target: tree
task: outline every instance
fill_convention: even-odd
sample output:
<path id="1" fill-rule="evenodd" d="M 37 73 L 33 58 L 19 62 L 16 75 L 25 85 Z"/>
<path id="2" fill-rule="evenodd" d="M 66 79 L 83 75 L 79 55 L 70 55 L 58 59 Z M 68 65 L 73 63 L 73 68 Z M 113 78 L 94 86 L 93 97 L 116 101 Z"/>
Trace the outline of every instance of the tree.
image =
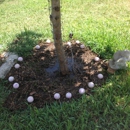
<path id="1" fill-rule="evenodd" d="M 60 0 L 51 0 L 51 12 L 50 19 L 52 23 L 53 29 L 53 37 L 56 50 L 57 56 L 59 61 L 60 69 L 61 74 L 64 75 L 68 74 L 69 71 L 68 70 L 67 61 L 65 55 L 65 53 L 63 47 L 62 39 L 61 26 L 61 20 L 60 5 Z"/>

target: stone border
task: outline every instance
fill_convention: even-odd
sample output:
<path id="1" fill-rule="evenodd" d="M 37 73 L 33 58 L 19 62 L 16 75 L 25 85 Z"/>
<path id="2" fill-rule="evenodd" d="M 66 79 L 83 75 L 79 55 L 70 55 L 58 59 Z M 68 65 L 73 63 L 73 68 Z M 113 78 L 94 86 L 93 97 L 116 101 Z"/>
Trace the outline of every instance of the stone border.
<path id="1" fill-rule="evenodd" d="M 14 65 L 16 61 L 14 61 L 18 59 L 18 55 L 14 53 L 10 52 L 5 52 L 1 55 L 3 55 L 3 58 L 5 58 L 5 62 L 0 66 L 0 79 L 4 79 L 5 77 L 9 72 Z"/>

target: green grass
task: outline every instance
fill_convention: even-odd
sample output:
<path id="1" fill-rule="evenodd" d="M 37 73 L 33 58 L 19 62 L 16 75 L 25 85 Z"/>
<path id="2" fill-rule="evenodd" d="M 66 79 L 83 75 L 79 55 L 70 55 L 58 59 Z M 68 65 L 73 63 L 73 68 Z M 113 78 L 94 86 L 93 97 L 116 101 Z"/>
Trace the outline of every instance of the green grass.
<path id="1" fill-rule="evenodd" d="M 127 70 L 122 70 L 117 72 L 113 75 L 109 75 L 109 78 L 106 83 L 102 87 L 94 88 L 93 91 L 94 94 L 89 96 L 84 96 L 76 101 L 72 100 L 71 102 L 61 103 L 62 104 L 55 103 L 40 109 L 34 108 L 28 105 L 28 109 L 24 111 L 19 111 L 11 112 L 7 110 L 2 105 L 6 97 L 10 93 L 5 84 L 6 80 L 1 80 L 0 85 L 0 130 L 81 130 L 129 130 L 130 126 L 130 64 Z M 74 39 L 78 39 L 84 43 L 88 46 L 90 46 L 93 51 L 99 54 L 102 58 L 108 59 L 112 57 L 113 53 L 117 51 L 117 50 L 130 49 L 130 7 L 130 1 L 128 0 L 62 0 L 62 22 L 63 40 L 65 41 L 69 40 L 68 35 L 72 30 L 74 34 Z M 43 0 L 7 0 L 0 2 L 0 45 L 2 45 L 1 52 L 7 50 L 14 51 L 20 55 L 25 56 L 30 55 L 32 51 L 32 47 L 37 44 L 38 40 L 44 40 L 48 38 L 52 39 L 51 29 L 49 19 L 49 15 L 48 4 L 47 0 L 43 1 Z M 13 42 L 17 39 L 17 42 Z"/>

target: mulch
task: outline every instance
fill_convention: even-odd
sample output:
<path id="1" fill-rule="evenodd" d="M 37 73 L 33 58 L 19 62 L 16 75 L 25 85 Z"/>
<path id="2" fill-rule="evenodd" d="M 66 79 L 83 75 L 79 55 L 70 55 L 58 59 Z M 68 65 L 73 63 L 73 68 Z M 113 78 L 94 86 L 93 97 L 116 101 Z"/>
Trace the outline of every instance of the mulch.
<path id="1" fill-rule="evenodd" d="M 73 99 L 78 99 L 82 96 L 79 92 L 79 88 L 84 88 L 85 90 L 85 94 L 88 95 L 93 94 L 92 91 L 95 87 L 101 87 L 105 82 L 108 76 L 107 69 L 107 63 L 108 62 L 103 59 L 99 58 L 101 59 L 99 61 L 95 61 L 94 58 L 98 56 L 96 53 L 92 52 L 90 48 L 86 47 L 82 49 L 80 48 L 81 42 L 80 44 L 76 44 L 74 40 L 70 42 L 72 42 L 72 46 L 71 47 L 64 43 L 64 48 L 66 56 L 67 63 L 69 70 L 69 74 L 64 76 L 60 73 L 58 60 L 56 54 L 55 47 L 53 43 L 48 43 L 41 41 L 38 44 L 40 45 L 40 49 L 37 49 L 33 48 L 33 53 L 32 55 L 25 58 L 24 58 L 23 62 L 16 62 L 20 64 L 20 68 L 15 70 L 14 66 L 6 77 L 7 81 L 9 76 L 14 76 L 15 80 L 11 82 L 6 83 L 5 87 L 6 87 L 11 91 L 9 95 L 7 97 L 3 105 L 5 107 L 9 109 L 10 110 L 26 109 L 28 105 L 36 106 L 36 107 L 40 108 L 47 104 L 53 103 L 53 102 L 57 100 L 53 98 L 55 93 L 60 93 L 61 97 L 58 101 L 62 102 L 69 101 Z M 30 96 L 30 95 L 34 97 L 34 102 L 30 103 L 27 102 L 27 97 Z M 65 96 L 67 92 L 71 92 L 72 94 L 72 98 L 68 100 Z M 88 87 L 88 82 L 92 82 L 96 85 L 93 89 Z M 14 89 L 12 85 L 16 82 L 20 84 L 18 85 L 20 85 L 18 89 Z M 100 73 L 104 75 L 103 79 L 100 79 L 96 76 Z"/>

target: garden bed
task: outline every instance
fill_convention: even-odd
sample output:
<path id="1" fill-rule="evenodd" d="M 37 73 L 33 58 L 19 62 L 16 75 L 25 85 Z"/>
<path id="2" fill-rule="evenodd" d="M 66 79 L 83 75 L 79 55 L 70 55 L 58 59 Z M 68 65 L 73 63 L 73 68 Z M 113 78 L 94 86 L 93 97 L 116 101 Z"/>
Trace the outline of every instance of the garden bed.
<path id="1" fill-rule="evenodd" d="M 27 104 L 32 104 L 30 105 L 38 107 L 43 107 L 44 105 L 49 104 L 55 101 L 54 96 L 55 93 L 59 93 L 61 97 L 57 101 L 61 102 L 64 101 L 69 101 L 73 99 L 77 99 L 81 97 L 83 95 L 79 94 L 79 88 L 84 88 L 85 90 L 85 94 L 88 95 L 92 94 L 92 89 L 95 89 L 93 88 L 89 88 L 88 85 L 89 81 L 94 83 L 94 87 L 100 87 L 104 84 L 106 80 L 108 75 L 107 72 L 107 61 L 104 60 L 100 58 L 99 61 L 94 61 L 95 57 L 98 57 L 98 55 L 91 51 L 90 47 L 80 48 L 81 44 L 82 43 L 76 44 L 76 42 L 75 41 L 71 41 L 72 43 L 71 47 L 65 43 L 64 44 L 64 48 L 69 69 L 69 74 L 65 76 L 61 75 L 59 68 L 58 60 L 56 56 L 55 48 L 53 43 L 48 43 L 40 41 L 38 44 L 40 45 L 40 49 L 33 48 L 33 53 L 32 55 L 25 58 L 23 56 L 23 62 L 17 62 L 21 65 L 20 66 L 19 70 L 13 67 L 9 73 L 6 77 L 7 80 L 10 76 L 14 76 L 15 81 L 11 82 L 7 82 L 6 86 L 11 92 L 6 99 L 3 105 L 7 108 L 11 110 L 24 109 L 27 107 Z M 27 100 L 28 96 L 32 96 L 34 97 L 34 101 L 32 103 L 28 103 Z M 19 82 L 19 88 L 15 89 L 13 88 L 13 84 L 17 82 L 18 84 Z M 65 96 L 67 92 L 69 92 L 73 95 L 69 99 Z M 103 74 L 103 78 L 101 79 L 100 79 L 96 76 L 100 73 Z"/>

